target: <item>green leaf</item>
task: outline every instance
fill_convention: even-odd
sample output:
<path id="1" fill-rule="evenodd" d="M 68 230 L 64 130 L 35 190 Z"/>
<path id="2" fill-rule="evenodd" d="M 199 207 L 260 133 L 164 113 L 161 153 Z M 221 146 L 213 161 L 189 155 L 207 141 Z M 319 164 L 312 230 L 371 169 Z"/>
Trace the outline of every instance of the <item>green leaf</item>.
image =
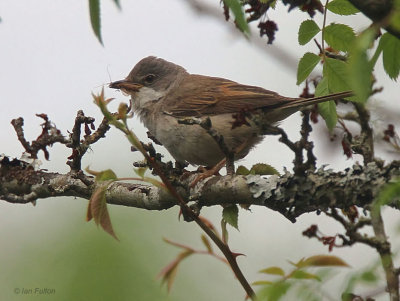
<path id="1" fill-rule="evenodd" d="M 146 172 L 148 168 L 146 167 L 140 167 L 138 168 L 134 168 L 134 172 L 141 178 L 144 178 L 145 172 Z"/>
<path id="2" fill-rule="evenodd" d="M 324 39 L 330 46 L 336 50 L 341 51 L 349 51 L 354 40 L 355 40 L 355 36 L 354 32 L 352 28 L 346 25 L 342 24 L 337 24 L 333 23 L 323 29 L 323 35 Z"/>
<path id="3" fill-rule="evenodd" d="M 241 165 L 236 169 L 236 175 L 248 175 L 250 172 L 245 166 Z"/>
<path id="4" fill-rule="evenodd" d="M 337 118 L 336 105 L 334 101 L 329 101 L 327 102 L 319 103 L 318 106 L 318 110 L 321 115 L 324 119 L 329 130 L 330 131 L 332 131 L 334 127 L 335 127 L 337 122 Z M 319 83 L 316 88 L 315 93 L 315 97 L 327 95 L 330 93 L 328 87 L 328 80 L 325 76 Z"/>
<path id="5" fill-rule="evenodd" d="M 284 270 L 279 267 L 273 266 L 265 269 L 263 269 L 258 272 L 263 273 L 274 275 L 278 275 L 283 276 L 285 275 Z"/>
<path id="6" fill-rule="evenodd" d="M 357 96 L 357 99 L 361 102 L 365 102 L 371 94 L 372 84 L 372 64 L 368 61 L 367 51 L 369 48 L 375 37 L 375 30 L 367 30 L 358 36 L 350 52 L 348 64 L 348 68 L 349 82 L 352 91 L 354 91 Z"/>
<path id="7" fill-rule="evenodd" d="M 400 180 L 399 178 L 396 182 L 390 183 L 384 186 L 379 193 L 377 197 L 377 202 L 374 204 L 374 208 L 376 206 L 382 206 L 388 204 L 394 200 L 396 199 L 400 199 Z"/>
<path id="8" fill-rule="evenodd" d="M 304 45 L 310 41 L 320 30 L 320 29 L 316 23 L 312 20 L 305 20 L 307 21 L 303 21 L 299 28 L 298 37 L 298 41 L 300 45 Z"/>
<path id="9" fill-rule="evenodd" d="M 390 14 L 390 19 L 387 24 L 395 30 L 400 31 L 400 0 L 395 0 L 394 2 L 393 0 L 393 5 Z"/>
<path id="10" fill-rule="evenodd" d="M 370 285 L 372 283 L 376 283 L 380 281 L 380 277 L 376 274 L 379 270 L 380 262 L 376 261 L 373 265 L 361 271 L 355 272 L 351 277 L 347 279 L 347 286 L 343 292 L 347 294 L 353 292 L 357 284 L 362 283 L 364 284 L 367 283 Z M 344 299 L 347 300 L 353 300 L 351 299 Z"/>
<path id="11" fill-rule="evenodd" d="M 298 65 L 297 74 L 297 80 L 296 84 L 298 85 L 302 83 L 310 74 L 314 69 L 316 65 L 320 62 L 321 58 L 318 55 L 308 52 L 304 54 L 304 55 L 300 60 Z"/>
<path id="12" fill-rule="evenodd" d="M 334 101 L 326 101 L 328 102 L 320 103 L 318 105 L 318 110 L 321 115 L 324 119 L 329 130 L 330 131 L 332 131 L 336 125 L 338 119 L 337 116 L 336 105 Z"/>
<path id="13" fill-rule="evenodd" d="M 249 172 L 250 174 L 257 175 L 279 175 L 279 173 L 275 168 L 270 165 L 262 163 L 256 163 L 258 164 L 254 164 Z"/>
<path id="14" fill-rule="evenodd" d="M 327 78 L 328 89 L 329 93 L 342 92 L 352 90 L 349 84 L 348 75 L 348 68 L 346 63 L 338 59 L 326 58 L 324 64 L 323 72 L 323 76 Z"/>
<path id="15" fill-rule="evenodd" d="M 116 5 L 118 9 L 121 9 L 120 1 L 118 0 L 113 0 L 114 4 Z"/>
<path id="16" fill-rule="evenodd" d="M 100 0 L 89 0 L 89 5 L 90 17 L 92 28 L 95 34 L 95 35 L 101 44 L 103 45 L 103 43 L 101 35 L 101 26 L 100 7 Z"/>
<path id="17" fill-rule="evenodd" d="M 229 224 L 233 227 L 237 229 L 238 229 L 238 207 L 235 205 L 231 205 L 227 207 L 224 207 L 223 209 L 222 216 L 224 221 Z"/>
<path id="18" fill-rule="evenodd" d="M 329 1 L 327 8 L 330 11 L 336 14 L 341 15 L 353 15 L 358 13 L 360 11 L 355 7 L 347 0 L 334 0 L 330 2 Z"/>
<path id="19" fill-rule="evenodd" d="M 277 1 L 278 0 L 272 0 L 274 1 L 268 0 L 258 0 L 262 3 L 266 3 L 264 4 L 268 3 L 270 8 L 275 9 Z"/>
<path id="20" fill-rule="evenodd" d="M 274 283 L 271 281 L 259 280 L 261 281 L 255 281 L 251 284 L 254 285 L 270 285 Z"/>
<path id="21" fill-rule="evenodd" d="M 381 38 L 379 45 L 382 49 L 383 53 L 383 63 L 384 69 L 391 79 L 396 80 L 399 75 L 400 69 L 400 40 L 389 33 L 384 33 Z"/>
<path id="22" fill-rule="evenodd" d="M 262 3 L 267 3 L 272 2 L 270 0 L 258 0 Z M 274 0 L 270 5 L 270 6 L 275 5 L 276 5 L 276 0 Z"/>
<path id="23" fill-rule="evenodd" d="M 257 295 L 257 300 L 268 300 L 279 301 L 287 292 L 291 287 L 292 285 L 293 284 L 286 281 L 279 281 L 274 283 L 270 285 L 263 288 Z"/>
<path id="24" fill-rule="evenodd" d="M 307 267 L 312 267 L 331 266 L 342 266 L 349 267 L 349 265 L 344 261 L 340 258 L 336 256 L 326 255 L 315 255 L 299 261 L 296 265 L 296 266 L 300 268 Z"/>
<path id="25" fill-rule="evenodd" d="M 241 4 L 239 0 L 223 0 L 225 4 L 229 7 L 235 17 L 235 23 L 237 26 L 243 33 L 248 34 L 250 33 L 249 27 Z"/>
<path id="26" fill-rule="evenodd" d="M 329 94 L 330 92 L 328 86 L 328 81 L 327 77 L 323 77 L 319 83 L 318 84 L 315 90 L 315 97 L 324 96 Z"/>
<path id="27" fill-rule="evenodd" d="M 364 271 L 360 276 L 360 280 L 361 280 L 368 283 L 373 283 L 380 279 L 377 276 L 374 271 Z"/>
<path id="28" fill-rule="evenodd" d="M 88 168 L 84 169 L 93 176 L 94 174 L 96 181 L 100 182 L 107 181 L 113 181 L 118 180 L 118 178 L 114 172 L 110 169 L 109 169 L 102 171 L 99 172 L 91 170 Z"/>
<path id="29" fill-rule="evenodd" d="M 321 281 L 320 277 L 314 274 L 306 272 L 302 270 L 296 270 L 292 272 L 292 273 L 289 277 L 289 278 L 300 279 L 314 279 L 320 281 Z"/>
<path id="30" fill-rule="evenodd" d="M 375 52 L 370 61 L 370 64 L 371 68 L 374 68 L 379 57 L 382 52 L 382 49 L 381 44 L 378 44 L 378 48 L 377 46 Z"/>

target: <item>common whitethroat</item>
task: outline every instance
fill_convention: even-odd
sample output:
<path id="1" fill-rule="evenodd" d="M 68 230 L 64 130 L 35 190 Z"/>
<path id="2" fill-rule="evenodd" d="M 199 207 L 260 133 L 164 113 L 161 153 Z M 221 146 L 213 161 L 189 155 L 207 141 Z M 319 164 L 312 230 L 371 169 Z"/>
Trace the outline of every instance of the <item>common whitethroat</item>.
<path id="1" fill-rule="evenodd" d="M 150 56 L 139 61 L 125 79 L 110 83 L 110 88 L 119 89 L 132 96 L 133 110 L 155 138 L 165 146 L 170 153 L 178 162 L 213 167 L 224 159 L 226 154 L 222 151 L 221 147 L 208 132 L 198 125 L 181 124 L 178 119 L 194 117 L 198 118 L 209 117 L 213 128 L 223 139 L 225 144 L 233 155 L 233 161 L 245 157 L 254 146 L 262 141 L 266 131 L 253 119 L 261 116 L 264 125 L 275 125 L 303 107 L 326 101 L 342 99 L 353 96 L 353 92 L 344 92 L 313 98 L 293 98 L 281 96 L 275 92 L 254 86 L 240 84 L 227 79 L 193 74 L 188 73 L 183 67 L 154 56 Z"/>

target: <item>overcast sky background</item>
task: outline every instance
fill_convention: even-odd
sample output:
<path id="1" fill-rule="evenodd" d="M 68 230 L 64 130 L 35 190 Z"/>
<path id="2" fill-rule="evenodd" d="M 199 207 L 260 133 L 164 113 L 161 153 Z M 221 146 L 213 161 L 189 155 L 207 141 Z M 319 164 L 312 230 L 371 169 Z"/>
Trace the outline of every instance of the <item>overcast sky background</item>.
<path id="1" fill-rule="evenodd" d="M 44 0 L 40 1 L 1 1 L 0 46 L 0 129 L 1 153 L 18 158 L 23 150 L 10 124 L 11 119 L 21 116 L 25 119 L 25 134 L 30 141 L 39 134 L 41 120 L 35 117 L 35 113 L 46 113 L 64 134 L 71 129 L 76 112 L 81 109 L 87 114 L 102 120 L 98 109 L 92 102 L 91 93 L 100 91 L 108 82 L 124 78 L 140 59 L 149 55 L 155 55 L 179 64 L 192 73 L 223 77 L 247 84 L 261 86 L 287 96 L 298 96 L 303 88 L 296 86 L 296 62 L 307 51 L 318 52 L 313 43 L 306 47 L 297 44 L 297 30 L 305 15 L 296 11 L 287 14 L 287 8 L 279 4 L 276 11 L 269 13 L 269 17 L 277 22 L 279 28 L 274 46 L 267 46 L 267 41 L 263 40 L 264 48 L 249 42 L 234 30 L 232 25 L 224 21 L 219 1 L 205 1 L 216 9 L 221 16 L 219 20 L 212 17 L 200 16 L 183 1 L 121 1 L 122 11 L 118 10 L 112 1 L 102 0 L 102 31 L 104 47 L 99 44 L 91 30 L 87 1 Z M 301 232 L 313 223 L 319 223 L 325 232 L 333 234 L 342 228 L 315 214 L 305 215 L 294 225 L 269 210 L 254 207 L 251 212 L 241 212 L 239 233 L 232 231 L 232 243 L 234 250 L 248 255 L 239 261 L 251 281 L 262 278 L 256 273 L 260 268 L 275 264 L 286 266 L 286 259 L 295 260 L 328 251 L 318 243 L 301 237 Z M 42 222 L 51 227 L 56 223 L 67 224 L 68 214 L 75 214 L 71 207 L 80 205 L 59 202 L 67 210 L 61 217 L 57 205 L 39 200 L 35 208 L 30 205 L 20 206 L 0 202 L 0 245 L 8 244 L 7 252 L 2 252 L 3 260 L 22 245 L 14 236 L 17 230 L 19 239 L 46 234 L 36 232 L 35 228 L 21 226 L 21 222 L 36 224 Z M 131 162 L 141 159 L 139 154 L 130 152 L 128 142 L 113 128 L 85 158 L 83 165 L 96 170 L 112 168 L 122 177 L 132 175 Z M 281 171 L 292 166 L 291 152 L 274 137 L 269 137 L 240 163 L 248 167 L 260 161 L 267 162 Z M 331 144 L 323 126 L 317 126 L 313 134 L 319 165 L 326 164 L 337 170 L 353 164 L 359 157 L 347 161 L 338 144 Z M 389 80 L 384 75 L 379 61 L 376 73 L 379 86 L 385 86 L 385 91 L 376 98 L 383 99 L 393 114 L 398 116 L 398 84 Z M 194 228 L 177 222 L 175 212 L 158 222 L 168 222 L 170 227 L 160 225 L 152 239 L 160 241 L 162 237 L 170 237 L 177 231 L 176 237 L 185 241 L 190 232 L 182 229 Z M 368 265 L 366 258 L 376 258 L 374 252 L 361 246 L 347 250 L 337 250 L 334 254 L 344 257 L 355 268 Z M 65 162 L 69 152 L 59 145 L 50 149 L 50 162 L 43 161 L 42 167 L 53 171 L 68 172 Z M 233 300 L 242 300 L 242 290 L 226 269 L 221 274 L 232 288 L 225 288 L 224 296 L 231 296 Z M 297 114 L 282 124 L 294 140 L 297 136 L 301 118 Z M 351 22 L 359 30 L 370 24 L 362 15 L 357 18 L 341 18 L 340 22 Z M 134 118 L 130 125 L 140 137 L 146 140 L 145 128 Z M 106 97 L 116 97 L 115 107 L 127 97 L 106 87 Z M 204 209 L 205 214 L 218 223 L 220 208 Z M 388 213 L 392 217 L 387 228 L 394 228 L 398 214 Z M 133 208 L 122 208 L 136 214 L 149 214 Z M 84 209 L 79 208 L 79 219 L 83 221 Z M 373 116 L 377 124 L 383 116 L 378 114 Z M 380 154 L 392 157 L 383 147 Z M 317 24 L 322 24 L 322 16 L 315 17 Z M 372 103 L 374 107 L 382 106 L 380 101 Z M 160 262 L 166 263 L 173 257 L 167 257 Z M 336 20 L 330 13 L 328 22 Z M 253 27 L 253 35 L 257 39 L 258 33 Z M 129 230 L 118 228 L 119 233 Z M 210 258 L 205 264 L 213 265 Z M 160 213 L 150 215 L 156 219 Z"/>

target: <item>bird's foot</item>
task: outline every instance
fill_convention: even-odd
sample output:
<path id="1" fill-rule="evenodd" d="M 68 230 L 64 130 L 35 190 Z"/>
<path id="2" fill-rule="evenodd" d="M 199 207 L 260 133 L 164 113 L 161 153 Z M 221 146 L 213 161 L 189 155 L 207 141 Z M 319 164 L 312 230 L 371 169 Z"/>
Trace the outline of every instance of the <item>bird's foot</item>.
<path id="1" fill-rule="evenodd" d="M 219 172 L 224 166 L 226 162 L 226 159 L 223 159 L 213 167 L 211 168 L 199 167 L 198 171 L 200 171 L 200 174 L 194 179 L 190 185 L 191 188 L 195 187 L 195 186 L 198 182 L 208 178 L 214 175 L 219 175 Z"/>

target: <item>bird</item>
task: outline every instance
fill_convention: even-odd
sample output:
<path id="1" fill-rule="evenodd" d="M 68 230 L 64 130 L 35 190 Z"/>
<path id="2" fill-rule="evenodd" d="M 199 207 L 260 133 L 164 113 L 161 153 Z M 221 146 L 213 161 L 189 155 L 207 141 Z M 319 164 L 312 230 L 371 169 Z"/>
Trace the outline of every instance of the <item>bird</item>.
<path id="1" fill-rule="evenodd" d="M 351 91 L 340 92 L 326 96 L 310 98 L 298 98 L 282 96 L 275 92 L 260 87 L 242 84 L 223 78 L 192 74 L 186 71 L 183 67 L 158 57 L 148 56 L 137 63 L 126 78 L 109 84 L 109 88 L 118 89 L 131 96 L 132 106 L 133 111 L 149 131 L 169 152 L 176 161 L 182 164 L 187 163 L 211 168 L 218 165 L 222 167 L 227 158 L 227 153 L 210 133 L 198 124 L 189 124 L 181 121 L 190 118 L 203 120 L 207 118 L 210 122 L 211 127 L 218 136 L 223 138 L 223 144 L 232 155 L 226 162 L 228 173 L 232 173 L 233 161 L 244 158 L 252 148 L 262 141 L 267 131 L 268 126 L 274 126 L 289 116 L 303 108 L 320 102 L 343 99 L 353 96 Z"/>

